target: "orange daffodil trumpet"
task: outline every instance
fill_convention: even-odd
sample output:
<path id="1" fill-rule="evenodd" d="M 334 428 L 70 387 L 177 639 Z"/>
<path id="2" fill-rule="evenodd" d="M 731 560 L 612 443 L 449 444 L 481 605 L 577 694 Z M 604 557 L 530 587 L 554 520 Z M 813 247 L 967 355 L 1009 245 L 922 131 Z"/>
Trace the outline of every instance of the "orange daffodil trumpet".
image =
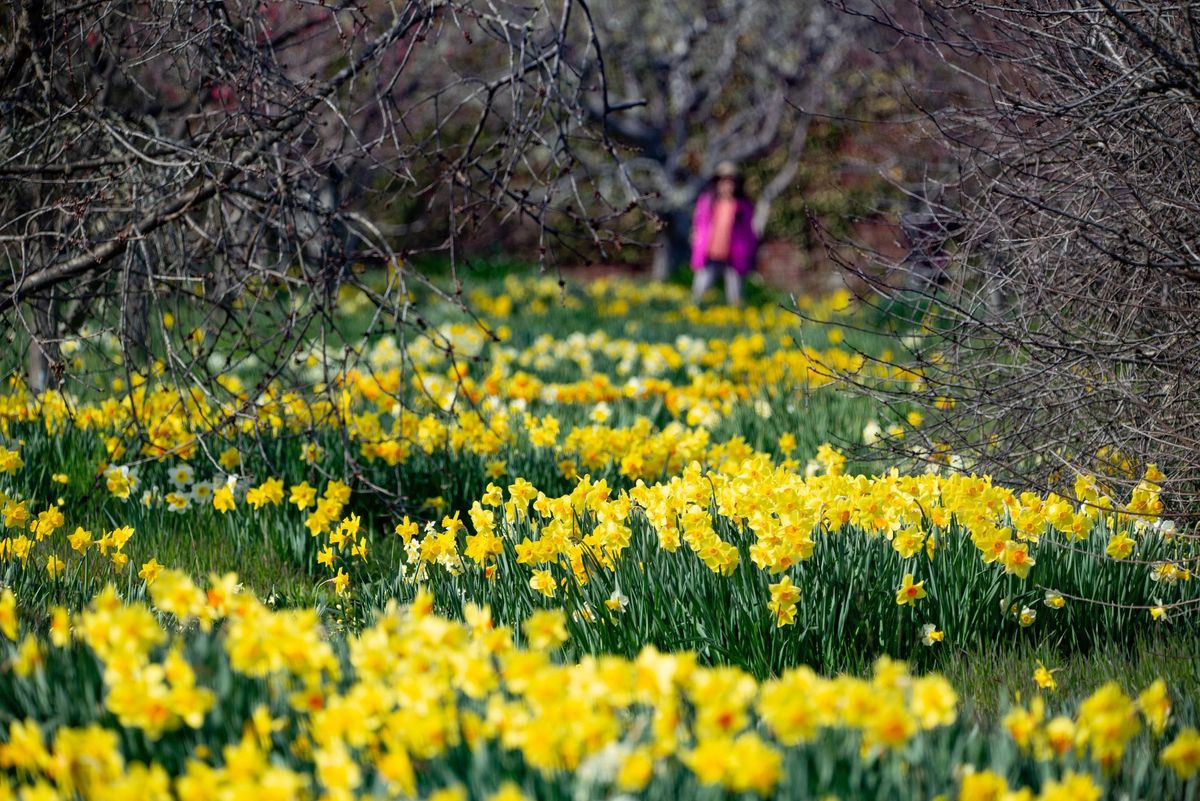
<path id="1" fill-rule="evenodd" d="M 903 577 L 901 585 L 896 594 L 896 604 L 901 606 L 908 605 L 915 605 L 916 601 L 926 597 L 926 592 L 924 588 L 924 581 L 914 582 L 912 573 L 906 573 Z"/>

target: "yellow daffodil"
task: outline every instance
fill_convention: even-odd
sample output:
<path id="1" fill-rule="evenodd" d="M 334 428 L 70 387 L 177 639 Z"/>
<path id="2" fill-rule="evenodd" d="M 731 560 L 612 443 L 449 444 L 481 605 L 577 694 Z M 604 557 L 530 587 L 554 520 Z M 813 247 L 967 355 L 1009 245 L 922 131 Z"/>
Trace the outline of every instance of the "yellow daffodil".
<path id="1" fill-rule="evenodd" d="M 926 592 L 924 588 L 924 581 L 914 582 L 912 573 L 906 573 L 903 577 L 901 585 L 896 594 L 896 604 L 901 605 L 915 605 L 916 601 L 926 597 Z"/>

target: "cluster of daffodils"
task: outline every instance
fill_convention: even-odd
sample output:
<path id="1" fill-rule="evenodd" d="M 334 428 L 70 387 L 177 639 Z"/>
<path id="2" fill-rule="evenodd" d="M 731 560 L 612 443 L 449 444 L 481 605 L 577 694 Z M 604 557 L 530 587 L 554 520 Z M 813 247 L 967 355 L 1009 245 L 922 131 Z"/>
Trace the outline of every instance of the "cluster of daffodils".
<path id="1" fill-rule="evenodd" d="M 1153 472 L 1140 483 L 1130 504 L 1122 506 L 1095 492 L 1093 484 L 1081 479 L 1077 499 L 1014 492 L 983 477 L 958 474 L 902 476 L 894 472 L 873 478 L 843 474 L 844 457 L 825 445 L 802 475 L 794 464 L 780 465 L 735 440 L 708 448 L 707 458 L 718 461 L 710 470 L 694 459 L 669 479 L 649 484 L 639 479 L 630 490 L 613 489 L 607 482 L 574 473 L 575 487 L 568 495 L 552 497 L 520 477 L 505 488 L 492 483 L 464 516 L 457 512 L 423 522 L 406 519 L 395 527 L 404 540 L 406 558 L 397 570 L 412 581 L 423 581 L 429 568 L 438 567 L 455 576 L 469 563 L 495 579 L 506 539 L 529 572 L 529 585 L 550 598 L 562 589 L 549 568 L 567 564 L 578 585 L 588 583 L 590 570 L 614 569 L 629 546 L 638 521 L 647 521 L 662 552 L 674 553 L 683 545 L 716 574 L 731 575 L 743 560 L 742 542 L 753 566 L 775 577 L 810 559 L 821 541 L 860 536 L 898 553 L 908 568 L 896 589 L 896 604 L 920 609 L 927 592 L 923 563 L 933 562 L 949 536 L 971 542 L 981 563 L 1025 582 L 1036 569 L 1042 539 L 1075 547 L 1099 531 L 1105 532 L 1104 552 L 1111 561 L 1130 560 L 1143 537 L 1161 538 L 1162 533 L 1145 523 L 1147 512 L 1160 504 Z M 346 513 L 353 489 L 345 481 L 328 481 L 322 490 L 304 481 L 289 485 L 275 476 L 253 484 L 228 473 L 223 480 L 195 481 L 192 467 L 180 462 L 168 471 L 176 490 L 166 494 L 166 508 L 178 511 L 171 497 L 187 489 L 191 503 L 222 515 L 260 514 L 273 507 L 293 508 L 303 516 L 273 518 L 272 525 L 302 527 L 316 540 L 316 563 L 326 568 L 339 595 L 349 590 L 355 564 L 367 564 L 372 542 L 358 515 Z M 70 527 L 58 502 L 39 509 L 34 501 L 0 495 L 4 532 L 0 539 L 0 560 L 43 563 L 51 579 L 62 577 L 64 551 L 82 557 L 94 552 L 120 570 L 129 562 L 124 547 L 135 532 L 127 525 L 97 535 L 81 526 Z M 767 608 L 780 626 L 792 625 L 802 590 L 785 574 L 772 586 Z M 1186 561 L 1154 561 L 1148 575 L 1162 597 L 1191 582 L 1192 569 Z M 663 471 L 676 467 L 676 461 L 651 461 L 630 441 L 621 472 Z M 1005 602 L 1001 610 L 1023 626 L 1033 625 L 1038 613 L 1031 605 Z M 136 486 L 127 473 L 107 470 L 108 485 Z M 683 460 L 693 447 L 685 436 L 674 443 L 672 460 Z M 1067 601 L 1055 588 L 1048 588 L 1044 606 L 1058 610 Z M 234 448 L 221 455 L 223 466 L 236 470 L 241 457 Z M 1155 597 L 1150 614 L 1158 621 L 1166 617 L 1169 606 Z M 604 458 L 582 445 L 585 460 Z M 59 537 L 68 540 L 69 550 L 57 546 Z"/>
<path id="2" fill-rule="evenodd" d="M 639 483 L 629 492 L 614 492 L 605 482 L 583 477 L 568 496 L 550 497 L 522 479 L 509 486 L 507 500 L 501 487 L 491 485 L 469 514 L 475 531 L 464 539 L 465 554 L 481 567 L 488 567 L 502 550 L 497 532 L 513 540 L 519 563 L 534 569 L 531 583 L 552 597 L 557 587 L 543 568 L 559 563 L 570 565 L 577 581 L 587 583 L 589 564 L 612 568 L 631 543 L 633 520 L 639 517 L 649 522 L 663 551 L 676 552 L 683 543 L 714 573 L 731 574 L 742 559 L 736 543 L 718 533 L 718 529 L 744 531 L 752 537 L 747 551 L 755 566 L 776 576 L 809 559 L 822 538 L 864 535 L 897 552 L 919 570 L 917 556 L 929 561 L 936 559 L 939 537 L 964 536 L 974 545 L 981 563 L 1025 581 L 1036 564 L 1032 550 L 1045 537 L 1073 543 L 1088 537 L 1098 518 L 1094 505 L 1023 493 L 1021 495 L 977 476 L 899 476 L 894 474 L 871 479 L 838 473 L 839 462 L 831 457 L 824 465 L 830 472 L 806 478 L 757 457 L 730 466 L 728 470 L 703 471 L 697 462 L 663 483 Z M 770 609 L 782 626 L 792 622 L 799 591 L 788 577 L 771 587 Z M 434 562 L 456 547 L 455 531 L 428 531 L 414 543 L 426 562 Z M 918 605 L 926 596 L 925 582 L 906 572 L 896 592 L 897 605 Z M 1108 550 L 1113 559 L 1125 559 L 1129 554 L 1111 555 L 1111 541 L 1134 540 L 1125 513 L 1110 513 L 1104 523 L 1112 533 Z M 1190 581 L 1191 569 L 1175 563 L 1156 564 L 1155 581 Z M 1037 612 L 1028 606 L 1011 609 L 1022 625 L 1031 625 Z M 1066 603 L 1060 592 L 1046 592 L 1045 606 L 1058 610 Z M 417 532 L 415 524 L 408 530 L 407 543 Z"/>
<path id="3" fill-rule="evenodd" d="M 1162 737 L 1171 715 L 1171 703 L 1165 682 L 1159 678 L 1132 699 L 1114 682 L 1107 683 L 1082 702 L 1074 719 L 1065 714 L 1048 717 L 1044 698 L 1036 696 L 1028 707 L 1018 706 L 1009 711 L 1002 723 L 1019 746 L 1041 760 L 1057 759 L 1084 752 L 1110 772 L 1119 764 L 1131 740 L 1146 726 L 1155 737 Z M 1176 748 L 1163 756 L 1182 775 L 1191 775 L 1200 763 L 1200 753 L 1195 765 L 1180 759 L 1181 753 L 1195 733 L 1184 730 Z M 1040 667 L 1034 678 L 1047 690 L 1054 684 L 1051 676 L 1047 682 L 1045 667 Z"/>
<path id="4" fill-rule="evenodd" d="M 124 605 L 110 585 L 74 622 L 75 635 L 90 646 L 103 665 L 108 692 L 105 699 L 105 706 L 123 726 L 141 729 L 151 738 L 157 738 L 167 729 L 184 725 L 198 729 L 215 700 L 213 690 L 197 686 L 196 674 L 178 648 L 172 648 L 159 658 L 152 658 L 151 652 L 167 640 L 166 634 L 151 611 L 140 605 Z M 213 601 L 221 593 L 221 585 L 214 584 Z"/>
<path id="5" fill-rule="evenodd" d="M 58 554 L 62 551 L 60 539 L 64 539 L 72 552 L 83 554 L 92 549 L 118 569 L 124 568 L 130 559 L 123 549 L 136 532 L 130 525 L 120 526 L 98 535 L 77 525 L 73 532 L 64 536 L 55 536 L 57 532 L 66 531 L 66 519 L 59 500 L 34 513 L 35 506 L 33 500 L 12 498 L 0 489 L 0 517 L 3 523 L 0 539 L 0 561 L 16 561 L 23 565 L 32 561 L 42 565 L 51 580 L 63 578 L 66 563 Z"/>
<path id="6" fill-rule="evenodd" d="M 634 308 L 633 314 L 684 321 L 688 331 L 736 323 L 742 333 L 709 338 L 694 334 L 663 334 L 669 341 L 614 337 L 602 330 L 557 339 L 544 334 L 522 347 L 511 344 L 511 332 L 499 325 L 495 336 L 479 324 L 446 322 L 402 348 L 388 336 L 358 345 L 336 369 L 314 353 L 298 359 L 314 371 L 303 392 L 273 382 L 252 397 L 243 378 L 232 372 L 221 375 L 210 393 L 184 389 L 162 379 L 165 368 L 160 364 L 96 395 L 53 391 L 34 393 L 14 378 L 0 398 L 0 435 L 16 424 L 37 423 L 50 435 L 69 429 L 91 433 L 103 446 L 111 467 L 100 466 L 112 494 L 161 502 L 180 512 L 220 490 L 226 475 L 200 480 L 186 473 L 168 487 L 139 489 L 139 475 L 128 464 L 152 460 L 208 461 L 198 438 L 223 419 L 222 434 L 288 435 L 311 443 L 321 431 L 345 432 L 362 459 L 392 466 L 406 463 L 414 454 L 457 449 L 493 458 L 503 448 L 556 448 L 558 461 L 578 462 L 591 471 L 626 456 L 608 436 L 637 442 L 639 452 L 622 466 L 625 475 L 649 480 L 706 454 L 708 433 L 743 404 L 751 404 L 764 417 L 772 414 L 771 398 L 783 388 L 827 386 L 836 374 L 851 372 L 878 380 L 910 381 L 914 377 L 836 347 L 821 349 L 805 344 L 798 316 L 772 306 L 737 312 L 739 319 L 707 319 L 708 311 L 672 309 L 677 291 L 643 290 L 620 283 L 595 285 L 587 290 L 593 302 Z M 644 424 L 609 427 L 611 418 L 629 405 L 639 412 L 663 408 L 674 420 L 666 430 L 647 432 Z M 823 301 L 801 300 L 807 314 L 824 320 L 847 314 L 848 296 Z M 545 294 L 539 282 L 510 282 L 510 299 Z M 7 446 L 0 454 L 0 474 L 18 468 L 19 452 Z M 121 355 L 113 339 L 97 337 L 102 356 L 120 364 Z M 568 427 L 561 419 L 578 417 L 579 406 L 599 429 Z M 503 319 L 505 310 L 487 302 L 480 301 L 486 317 Z M 670 442 L 688 437 L 687 456 L 673 454 Z M 221 462 L 228 475 L 239 471 Z M 645 308 L 661 300 L 668 306 Z"/>
<path id="7" fill-rule="evenodd" d="M 218 508 L 226 511 L 232 507 L 236 497 L 241 498 L 245 492 L 245 485 L 239 486 L 236 470 L 241 464 L 241 454 L 236 448 L 230 447 L 222 451 L 217 459 L 217 464 L 226 471 L 204 478 L 197 478 L 195 468 L 186 462 L 178 462 L 168 469 L 168 484 L 161 486 L 145 486 L 139 469 L 125 465 L 111 465 L 102 468 L 104 485 L 112 497 L 125 501 L 136 497 L 144 507 L 162 507 L 173 513 L 183 513 L 197 507 L 204 508 L 214 505 L 214 499 L 220 499 L 216 504 Z"/>
<path id="8" fill-rule="evenodd" d="M 224 745 L 220 760 L 195 755 L 172 781 L 181 798 L 204 786 L 210 791 L 288 789 L 280 798 L 304 797 L 315 782 L 328 797 L 342 798 L 373 785 L 413 796 L 423 766 L 486 742 L 519 753 L 530 768 L 551 775 L 608 760 L 607 783 L 636 791 L 672 764 L 688 768 L 702 783 L 767 794 L 781 781 L 783 751 L 811 743 L 823 729 L 841 729 L 859 733 L 861 756 L 902 748 L 921 732 L 954 723 L 958 696 L 940 676 L 912 677 L 902 663 L 882 660 L 871 679 L 823 678 L 802 667 L 762 684 L 736 668 L 701 668 L 690 653 L 665 654 L 648 647 L 634 660 L 603 656 L 563 665 L 551 656 L 568 639 L 562 611 L 538 611 L 523 624 L 524 648 L 513 630 L 494 623 L 487 607 L 465 607 L 463 623 L 432 615 L 432 597 L 421 591 L 410 608 L 389 607 L 371 626 L 348 640 L 348 664 L 336 658 L 313 610 L 271 611 L 238 585 L 236 576 L 215 577 L 201 590 L 184 574 L 165 569 L 150 588 L 155 608 L 177 624 L 165 629 L 147 605 L 122 602 L 110 586 L 74 619 L 56 611 L 52 642 L 33 647 L 62 649 L 74 638 L 88 646 L 102 667 L 105 707 L 124 728 L 141 730 L 152 741 L 180 728 L 200 729 L 223 689 L 240 679 L 264 680 L 266 691 L 241 740 Z M 31 783 L 92 798 L 168 780 L 161 766 L 126 763 L 115 732 L 97 726 L 58 729 L 48 746 L 37 721 L 11 723 L 0 751 L 0 764 Z M 185 657 L 187 639 L 221 625 L 224 659 L 209 687 L 199 686 L 196 671 Z"/>
<path id="9" fill-rule="evenodd" d="M 0 737 L 0 789 L 26 797 L 180 797 L 350 798 L 378 792 L 407 797 L 461 789 L 444 785 L 447 766 L 494 749 L 518 755 L 526 769 L 551 779 L 569 776 L 592 792 L 644 790 L 653 780 L 687 771 L 699 784 L 768 796 L 786 783 L 788 754 L 803 749 L 875 771 L 889 753 L 909 754 L 909 744 L 958 720 L 958 695 L 940 675 L 911 676 L 904 663 L 882 658 L 869 678 L 822 677 L 802 666 L 760 683 L 734 667 L 702 667 L 690 653 L 663 653 L 648 646 L 634 659 L 604 656 L 565 662 L 554 655 L 568 639 L 565 616 L 560 610 L 539 610 L 517 632 L 495 622 L 487 606 L 466 605 L 460 622 L 434 615 L 431 596 L 420 589 L 409 606 L 390 605 L 369 627 L 349 638 L 339 658 L 312 609 L 271 611 L 227 574 L 200 588 L 184 574 L 165 569 L 151 588 L 153 607 L 121 600 L 110 586 L 78 615 L 57 609 L 47 642 L 26 636 L 41 653 L 82 643 L 99 663 L 104 707 L 123 729 L 140 731 L 151 743 L 188 729 L 205 738 L 182 765 L 134 762 L 123 752 L 121 730 L 83 709 L 81 726 L 64 726 L 29 718 L 7 722 Z M 1012 709 L 1003 723 L 1021 747 L 1047 760 L 1073 749 L 1090 749 L 1098 764 L 1111 767 L 1139 728 L 1139 717 L 1158 735 L 1166 730 L 1171 705 L 1164 685 L 1158 681 L 1133 700 L 1111 685 L 1100 689 L 1080 706 L 1078 717 L 1046 720 L 1041 706 Z M 1183 779 L 1200 769 L 1200 736 L 1185 728 L 1161 752 L 1160 759 Z M 984 787 L 1009 787 L 1003 777 L 966 768 L 958 798 L 986 798 Z M 1060 795 L 1062 786 L 1099 788 L 1091 776 L 1069 772 L 1045 784 L 1038 799 L 1097 797 Z M 0 598 L 0 632 L 12 638 L 18 629 L 11 592 Z M 191 661 L 201 640 L 220 650 L 202 671 Z M 33 659 L 15 681 L 38 682 L 45 665 Z M 205 727 L 218 711 L 233 726 Z"/>
<path id="10" fill-rule="evenodd" d="M 697 307 L 692 305 L 690 292 L 685 288 L 663 283 L 603 278 L 587 282 L 578 293 L 566 292 L 558 281 L 551 278 L 527 278 L 508 276 L 503 283 L 503 292 L 479 289 L 468 294 L 471 308 L 493 319 L 536 317 L 593 307 L 605 318 L 635 317 L 649 311 L 668 322 L 686 323 L 690 327 L 733 327 L 739 330 L 771 330 L 796 328 L 799 318 L 793 313 L 773 304 L 756 307 Z M 821 297 L 801 296 L 796 303 L 806 319 L 818 321 L 829 321 L 846 315 L 852 306 L 852 296 L 845 290 L 838 290 Z"/>
<path id="11" fill-rule="evenodd" d="M 217 515 L 236 514 L 241 510 L 262 514 L 265 509 L 286 505 L 306 514 L 294 522 L 318 542 L 316 561 L 334 573 L 330 580 L 339 594 L 346 592 L 350 576 L 338 562 L 349 560 L 366 563 L 370 547 L 358 515 L 342 515 L 351 496 L 351 486 L 339 480 L 328 481 L 320 492 L 305 480 L 288 486 L 280 478 L 270 477 L 255 485 L 240 480 L 232 473 L 218 479 L 195 481 L 193 467 L 181 462 L 168 471 L 174 488 L 162 497 L 148 489 L 142 502 L 147 508 L 161 504 L 172 513 L 201 508 Z M 72 569 L 83 570 L 89 558 L 93 569 L 105 562 L 118 572 L 127 568 L 130 560 L 125 546 L 135 535 L 134 527 L 126 525 L 97 533 L 80 525 L 68 526 L 61 499 L 40 509 L 34 499 L 13 498 L 0 489 L 0 561 L 44 567 L 49 580 L 64 581 L 71 565 L 60 554 L 77 561 Z M 124 501 L 138 484 L 136 471 L 109 469 L 102 475 L 114 497 Z M 149 585 L 153 584 L 163 567 L 153 558 L 133 570 Z M 221 454 L 221 465 L 233 470 L 241 463 L 236 448 Z"/>
<path id="12" fill-rule="evenodd" d="M 443 361 L 435 350 L 424 364 L 418 359 L 410 380 L 422 396 L 445 409 L 459 397 L 478 403 L 488 397 L 509 404 L 600 407 L 601 403 L 661 401 L 672 415 L 695 426 L 698 409 L 707 408 L 719 419 L 730 412 L 734 403 L 757 397 L 780 386 L 825 386 L 833 383 L 836 375 L 854 374 L 866 379 L 910 381 L 916 377 L 900 368 L 886 367 L 839 348 L 819 349 L 800 345 L 791 335 L 738 334 L 730 339 L 699 339 L 681 335 L 671 344 L 612 338 L 599 330 L 589 335 L 573 335 L 559 341 L 545 336 L 522 350 L 498 344 L 479 355 L 486 371 L 458 361 Z M 344 381 L 356 397 L 386 401 L 376 408 L 386 411 L 405 386 L 403 361 L 394 355 L 396 346 L 385 340 L 367 355 L 372 368 L 348 370 Z M 445 327 L 446 351 L 458 355 L 471 350 L 472 328 L 459 324 Z M 578 375 L 574 380 L 564 380 L 563 373 Z"/>

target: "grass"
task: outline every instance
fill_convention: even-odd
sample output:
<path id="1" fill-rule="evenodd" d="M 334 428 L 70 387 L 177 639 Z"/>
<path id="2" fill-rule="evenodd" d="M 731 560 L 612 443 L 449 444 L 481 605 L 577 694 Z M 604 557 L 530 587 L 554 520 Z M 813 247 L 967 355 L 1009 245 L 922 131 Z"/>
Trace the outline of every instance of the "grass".
<path id="1" fill-rule="evenodd" d="M 1151 631 L 1141 633 L 1129 644 L 1101 644 L 1083 653 L 1035 642 L 976 644 L 972 648 L 952 651 L 939 665 L 939 671 L 970 700 L 975 718 L 980 723 L 997 718 L 1015 702 L 1035 695 L 1031 667 L 1039 661 L 1053 671 L 1059 689 L 1049 697 L 1051 704 L 1068 705 L 1109 681 L 1115 681 L 1129 692 L 1136 692 L 1160 677 L 1167 677 L 1178 694 L 1179 703 L 1175 713 L 1183 719 L 1194 720 L 1197 716 L 1197 701 L 1200 697 L 1200 669 L 1194 657 L 1197 642 L 1193 636 L 1166 636 Z"/>

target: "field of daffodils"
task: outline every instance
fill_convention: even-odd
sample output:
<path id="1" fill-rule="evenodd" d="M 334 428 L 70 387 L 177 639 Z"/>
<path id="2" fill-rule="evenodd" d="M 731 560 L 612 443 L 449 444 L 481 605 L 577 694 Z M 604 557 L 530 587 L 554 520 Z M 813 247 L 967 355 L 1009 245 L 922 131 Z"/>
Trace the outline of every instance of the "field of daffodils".
<path id="1" fill-rule="evenodd" d="M 1131 478 L 1135 491 L 1115 496 L 1102 475 L 1065 476 L 1058 495 L 993 482 L 947 451 L 922 451 L 890 464 L 880 445 L 913 440 L 932 409 L 888 409 L 839 386 L 838 375 L 897 389 L 916 381 L 847 295 L 741 309 L 693 306 L 682 288 L 607 280 L 563 291 L 554 280 L 507 278 L 469 292 L 475 320 L 446 307 L 419 337 L 374 336 L 348 342 L 336 371 L 318 348 L 293 360 L 286 389 L 231 353 L 217 393 L 179 384 L 161 362 L 141 374 L 123 365 L 111 335 L 62 346 L 89 383 L 35 395 L 10 376 L 0 400 L 0 799 L 147 799 L 279 801 L 294 799 L 711 799 L 727 797 L 997 801 L 1200 798 L 1200 667 L 1197 663 L 1200 547 L 1170 518 L 1156 467 Z M 184 319 L 163 322 L 184 349 L 205 337 Z M 346 321 L 362 314 L 363 298 L 347 293 L 340 301 Z"/>

